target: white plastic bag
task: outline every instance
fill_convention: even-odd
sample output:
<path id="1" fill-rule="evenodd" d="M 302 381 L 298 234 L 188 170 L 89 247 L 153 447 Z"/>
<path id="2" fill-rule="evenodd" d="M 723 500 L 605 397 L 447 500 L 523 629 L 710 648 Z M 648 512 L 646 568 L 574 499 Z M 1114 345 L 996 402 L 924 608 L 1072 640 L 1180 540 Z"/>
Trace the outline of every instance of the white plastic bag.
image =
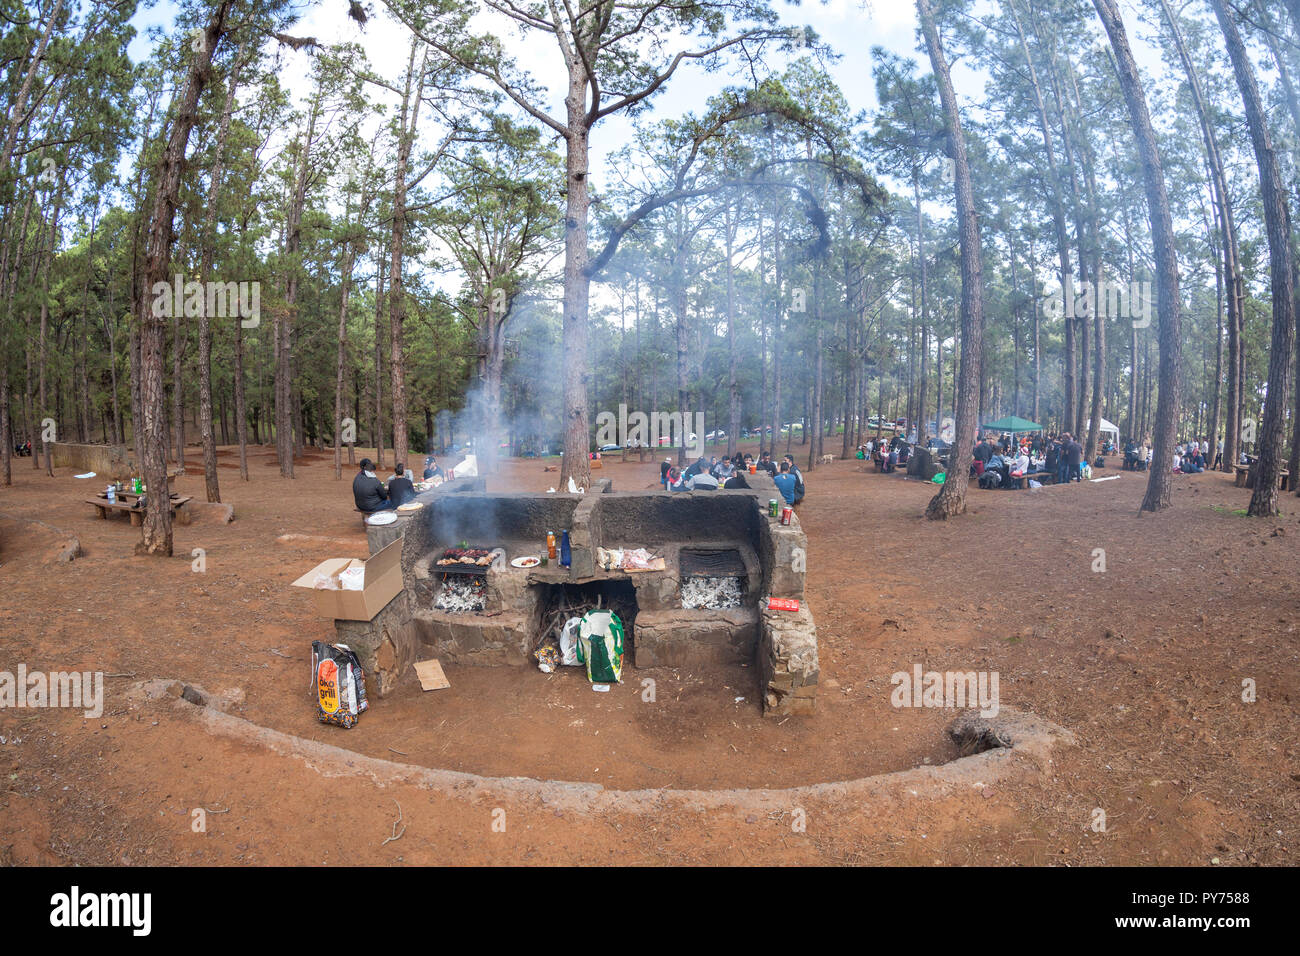
<path id="1" fill-rule="evenodd" d="M 559 641 L 562 666 L 579 666 L 581 662 L 577 655 L 578 637 L 582 619 L 578 617 L 571 617 L 566 622 L 561 630 Z"/>

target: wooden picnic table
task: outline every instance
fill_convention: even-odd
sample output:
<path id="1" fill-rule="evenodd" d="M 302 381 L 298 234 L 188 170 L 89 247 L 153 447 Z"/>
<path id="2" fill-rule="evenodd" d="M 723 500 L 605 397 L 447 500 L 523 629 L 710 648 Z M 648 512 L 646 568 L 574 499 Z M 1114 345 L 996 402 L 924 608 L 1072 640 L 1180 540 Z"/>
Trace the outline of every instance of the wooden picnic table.
<path id="1" fill-rule="evenodd" d="M 109 501 L 105 492 L 92 499 L 85 501 L 97 508 L 98 517 L 102 520 L 106 520 L 110 511 L 119 511 L 128 514 L 132 526 L 141 526 L 148 506 L 141 508 L 138 500 L 140 496 L 132 492 L 122 492 L 122 497 L 130 496 L 136 500 L 130 501 L 120 500 Z M 169 497 L 169 503 L 180 524 L 189 525 L 190 515 L 186 505 L 193 499 L 189 496 L 182 496 L 173 492 Z"/>

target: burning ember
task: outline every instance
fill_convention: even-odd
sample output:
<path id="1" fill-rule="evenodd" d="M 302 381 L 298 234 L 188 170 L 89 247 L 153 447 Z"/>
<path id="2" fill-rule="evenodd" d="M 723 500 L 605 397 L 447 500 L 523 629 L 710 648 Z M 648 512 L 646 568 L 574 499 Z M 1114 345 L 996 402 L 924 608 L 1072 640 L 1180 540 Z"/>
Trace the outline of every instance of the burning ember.
<path id="1" fill-rule="evenodd" d="M 486 581 L 483 577 L 475 575 L 444 575 L 442 589 L 435 603 L 435 609 L 452 613 L 470 613 L 484 610 L 485 605 L 486 591 Z"/>
<path id="2" fill-rule="evenodd" d="M 713 610 L 739 607 L 742 603 L 741 580 L 733 576 L 696 576 L 683 579 L 682 587 L 682 608 L 687 609 L 708 609 Z"/>

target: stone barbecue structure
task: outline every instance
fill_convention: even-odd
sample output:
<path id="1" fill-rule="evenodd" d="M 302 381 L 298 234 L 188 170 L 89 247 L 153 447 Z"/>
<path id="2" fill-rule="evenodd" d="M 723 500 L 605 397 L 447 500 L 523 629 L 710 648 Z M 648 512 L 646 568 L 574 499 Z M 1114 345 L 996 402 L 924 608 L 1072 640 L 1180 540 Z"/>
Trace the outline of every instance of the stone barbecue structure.
<path id="1" fill-rule="evenodd" d="M 456 664 L 532 666 L 550 611 L 561 603 L 614 608 L 625 624 L 625 663 L 633 668 L 680 667 L 709 663 L 753 665 L 765 715 L 812 714 L 819 677 L 815 624 L 803 601 L 807 542 L 796 517 L 788 527 L 768 515 L 768 500 L 781 497 L 767 475 L 747 476 L 752 490 L 680 492 L 614 492 L 608 479 L 597 480 L 589 494 L 486 493 L 482 483 L 453 482 L 420 497 L 426 506 L 403 522 L 402 591 L 371 621 L 335 621 L 338 639 L 356 651 L 379 696 L 389 694 L 414 662 L 432 657 Z M 666 559 L 663 571 L 601 570 L 596 549 L 645 548 Z M 515 557 L 545 553 L 546 531 L 570 532 L 572 563 L 568 570 L 556 563 L 525 569 L 510 567 Z M 489 567 L 449 573 L 436 562 L 460 542 L 493 552 Z M 798 612 L 768 610 L 768 597 L 798 599 Z M 683 607 L 683 584 L 690 584 L 689 600 L 697 606 Z M 470 610 L 441 610 L 440 606 L 474 607 Z"/>

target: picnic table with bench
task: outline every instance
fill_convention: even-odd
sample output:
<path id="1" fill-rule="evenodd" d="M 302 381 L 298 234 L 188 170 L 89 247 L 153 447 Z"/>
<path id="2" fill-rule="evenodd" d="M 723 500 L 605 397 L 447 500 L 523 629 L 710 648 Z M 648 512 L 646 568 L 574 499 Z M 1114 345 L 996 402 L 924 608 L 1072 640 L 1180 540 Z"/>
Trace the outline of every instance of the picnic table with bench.
<path id="1" fill-rule="evenodd" d="M 119 511 L 127 513 L 132 526 L 141 526 L 148 506 L 141 507 L 139 502 L 140 494 L 124 491 L 117 494 L 117 500 L 109 501 L 106 493 L 101 493 L 95 498 L 85 500 L 96 508 L 100 519 L 106 520 L 110 511 Z M 181 525 L 189 524 L 190 518 L 189 510 L 185 506 L 192 500 L 192 496 L 184 496 L 172 492 L 168 499 L 172 511 Z"/>

